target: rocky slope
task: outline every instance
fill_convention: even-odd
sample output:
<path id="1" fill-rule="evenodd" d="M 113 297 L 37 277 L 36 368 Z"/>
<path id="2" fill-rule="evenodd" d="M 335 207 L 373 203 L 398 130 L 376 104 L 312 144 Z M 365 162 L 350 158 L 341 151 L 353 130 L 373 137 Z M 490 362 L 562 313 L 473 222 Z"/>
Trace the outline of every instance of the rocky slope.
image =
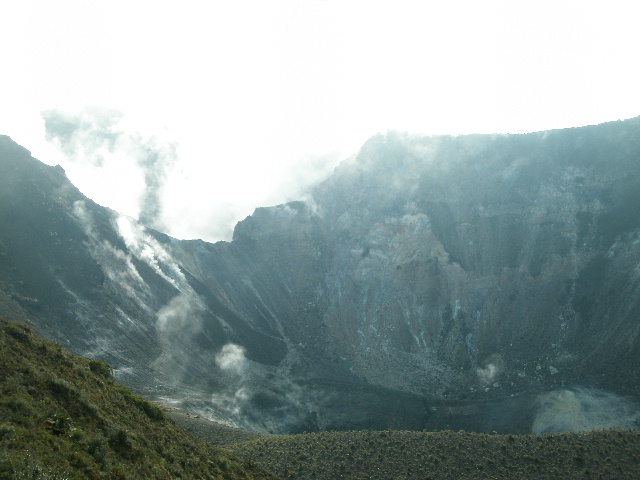
<path id="1" fill-rule="evenodd" d="M 640 344 L 640 119 L 602 125 L 522 135 L 419 137 L 390 133 L 372 138 L 303 201 L 258 210 L 237 225 L 232 242 L 178 241 L 86 200 L 67 180 L 62 169 L 44 166 L 4 136 L 0 140 L 0 316 L 35 315 L 39 330 L 82 354 L 110 361 L 121 379 L 143 392 L 237 425 L 274 432 L 355 428 L 463 428 L 480 431 L 526 432 L 636 425 Z"/>

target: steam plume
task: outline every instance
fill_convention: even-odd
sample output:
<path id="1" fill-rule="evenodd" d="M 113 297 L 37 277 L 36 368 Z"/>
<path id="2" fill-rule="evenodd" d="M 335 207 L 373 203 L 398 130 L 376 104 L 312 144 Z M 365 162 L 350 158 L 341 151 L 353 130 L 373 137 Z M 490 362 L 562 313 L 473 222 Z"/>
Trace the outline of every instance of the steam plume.
<path id="1" fill-rule="evenodd" d="M 64 153 L 74 162 L 81 162 L 100 169 L 115 168 L 114 182 L 120 182 L 109 187 L 114 190 L 123 188 L 126 176 L 131 174 L 127 169 L 133 165 L 141 177 L 137 201 L 138 207 L 137 218 L 145 225 L 162 230 L 164 226 L 161 219 L 162 213 L 162 192 L 168 170 L 177 162 L 176 143 L 162 143 L 156 137 L 145 138 L 139 132 L 127 133 L 119 125 L 125 115 L 115 110 L 92 108 L 75 115 L 68 114 L 57 110 L 50 110 L 43 112 L 47 140 L 58 144 Z"/>

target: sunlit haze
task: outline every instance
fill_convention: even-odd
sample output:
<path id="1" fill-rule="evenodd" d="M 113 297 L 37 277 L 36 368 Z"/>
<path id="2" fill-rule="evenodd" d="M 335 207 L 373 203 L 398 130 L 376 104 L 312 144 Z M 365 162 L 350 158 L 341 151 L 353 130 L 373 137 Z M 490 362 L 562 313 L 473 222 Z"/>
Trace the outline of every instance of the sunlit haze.
<path id="1" fill-rule="evenodd" d="M 0 83 L 0 134 L 8 135 L 46 163 L 63 165 L 69 178 L 90 198 L 179 238 L 229 239 L 234 224 L 257 208 L 302 197 L 309 186 L 327 177 L 338 162 L 355 153 L 365 140 L 380 131 L 395 130 L 426 134 L 515 133 L 586 125 L 640 116 L 640 38 L 636 2 L 626 1 L 451 1 L 447 2 L 318 0 L 238 1 L 230 2 L 151 2 L 21 1 L 3 5 L 0 39 L 3 49 Z"/>

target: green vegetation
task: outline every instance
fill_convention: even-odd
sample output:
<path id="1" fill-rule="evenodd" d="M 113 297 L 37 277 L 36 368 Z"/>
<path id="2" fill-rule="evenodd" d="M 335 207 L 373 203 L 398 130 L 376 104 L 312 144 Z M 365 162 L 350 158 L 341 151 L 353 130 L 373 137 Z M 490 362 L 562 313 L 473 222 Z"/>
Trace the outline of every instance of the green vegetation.
<path id="1" fill-rule="evenodd" d="M 196 438 L 174 424 L 159 407 L 144 400 L 114 381 L 109 364 L 72 355 L 60 346 L 34 334 L 28 325 L 0 320 L 0 479 L 188 479 L 257 479 L 274 477 L 252 463 L 243 461 Z"/>
<path id="2" fill-rule="evenodd" d="M 331 432 L 312 434 L 266 437 L 227 447 L 235 454 L 249 458 L 283 478 L 308 479 L 500 479 L 636 479 L 640 478 L 640 430 L 601 430 L 587 433 L 572 433 L 533 435 L 491 435 L 461 432 L 362 431 L 358 432 Z"/>

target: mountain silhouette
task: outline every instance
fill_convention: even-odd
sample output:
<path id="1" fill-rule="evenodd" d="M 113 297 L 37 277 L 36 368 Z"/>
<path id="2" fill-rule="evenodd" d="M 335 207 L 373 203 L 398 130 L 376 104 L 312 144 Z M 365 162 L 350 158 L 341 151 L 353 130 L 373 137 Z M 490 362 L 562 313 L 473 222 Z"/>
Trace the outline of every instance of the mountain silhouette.
<path id="1" fill-rule="evenodd" d="M 17 320 L 31 318 L 37 331 L 77 353 L 113 364 L 117 378 L 149 399 L 159 399 L 233 425 L 276 433 L 352 429 L 462 429 L 480 432 L 520 433 L 639 426 L 640 314 L 640 118 L 600 125 L 519 135 L 416 136 L 392 132 L 374 137 L 303 200 L 257 210 L 237 225 L 231 243 L 174 239 L 89 200 L 70 183 L 61 168 L 43 165 L 8 137 L 0 137 L 0 316 Z"/>

